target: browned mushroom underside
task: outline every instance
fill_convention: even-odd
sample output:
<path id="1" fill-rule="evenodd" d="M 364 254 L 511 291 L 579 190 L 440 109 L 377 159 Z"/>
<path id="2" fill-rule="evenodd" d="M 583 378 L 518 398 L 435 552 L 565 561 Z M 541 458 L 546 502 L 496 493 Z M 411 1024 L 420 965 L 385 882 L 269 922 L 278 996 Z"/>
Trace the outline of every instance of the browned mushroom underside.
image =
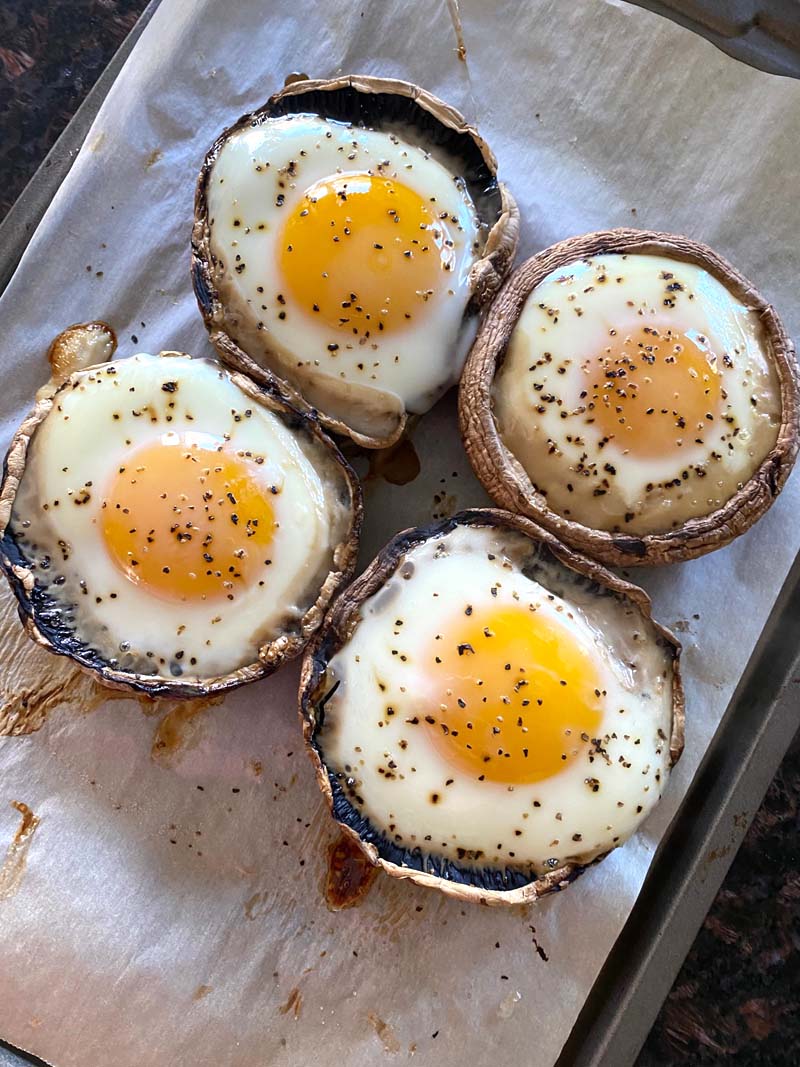
<path id="1" fill-rule="evenodd" d="M 233 374 L 231 379 L 246 395 L 278 416 L 296 432 L 304 433 L 340 478 L 342 494 L 348 499 L 350 519 L 344 538 L 332 549 L 332 564 L 315 601 L 302 616 L 293 632 L 282 634 L 260 647 L 257 661 L 226 674 L 197 680 L 173 679 L 117 670 L 108 666 L 97 653 L 66 630 L 52 625 L 51 618 L 58 615 L 46 593 L 36 587 L 33 575 L 8 529 L 17 492 L 24 472 L 29 444 L 37 428 L 49 414 L 59 389 L 68 386 L 69 380 L 58 388 L 43 390 L 33 409 L 15 433 L 6 457 L 0 496 L 0 564 L 17 598 L 21 620 L 28 635 L 41 646 L 58 655 L 69 655 L 81 667 L 109 688 L 135 691 L 150 695 L 188 698 L 219 693 L 271 674 L 287 661 L 300 653 L 321 623 L 328 606 L 337 592 L 352 576 L 357 556 L 362 514 L 362 500 L 360 484 L 355 474 L 313 417 L 293 411 L 271 387 L 260 387 L 243 375 Z M 160 353 L 166 357 L 184 353 Z"/>
<path id="2" fill-rule="evenodd" d="M 460 386 L 459 404 L 462 438 L 471 463 L 486 490 L 498 505 L 532 518 L 571 546 L 609 565 L 627 566 L 669 563 L 694 558 L 726 544 L 749 528 L 770 506 L 785 483 L 793 465 L 800 440 L 798 374 L 793 344 L 773 307 L 730 263 L 706 246 L 682 236 L 620 228 L 568 239 L 547 249 L 523 263 L 503 286 L 487 315 L 468 358 Z M 743 305 L 758 312 L 780 384 L 781 422 L 775 445 L 756 471 L 724 506 L 705 516 L 694 518 L 664 533 L 635 536 L 598 530 L 573 521 L 550 509 L 544 496 L 535 488 L 527 472 L 501 440 L 492 410 L 492 385 L 528 296 L 549 273 L 574 261 L 611 253 L 659 254 L 702 267 L 724 284 Z"/>
<path id="3" fill-rule="evenodd" d="M 408 412 L 402 411 L 391 431 L 380 437 L 358 432 L 341 419 L 327 414 L 314 402 L 317 398 L 307 396 L 270 367 L 261 365 L 241 348 L 233 336 L 217 286 L 212 252 L 207 197 L 208 182 L 214 164 L 225 142 L 236 132 L 274 114 L 284 100 L 297 99 L 299 111 L 303 96 L 349 89 L 365 94 L 384 94 L 407 98 L 446 129 L 469 137 L 474 143 L 491 175 L 496 176 L 497 164 L 491 149 L 474 127 L 470 126 L 459 112 L 421 87 L 402 80 L 353 75 L 327 80 L 304 79 L 293 82 L 271 97 L 263 107 L 242 117 L 219 136 L 207 154 L 200 172 L 195 195 L 195 219 L 192 236 L 192 276 L 199 307 L 212 343 L 223 362 L 259 381 L 272 382 L 295 408 L 307 412 L 313 410 L 327 430 L 350 438 L 364 448 L 384 448 L 396 443 L 405 432 Z M 489 230 L 482 253 L 470 271 L 471 310 L 479 314 L 489 305 L 510 270 L 516 251 L 519 233 L 519 213 L 513 197 L 503 183 L 498 183 L 500 210 L 496 218 L 486 220 Z"/>
<path id="4" fill-rule="evenodd" d="M 356 580 L 346 589 L 329 610 L 321 628 L 306 650 L 302 665 L 299 695 L 299 706 L 305 742 L 314 766 L 318 784 L 334 817 L 334 794 L 331 779 L 315 740 L 321 711 L 329 694 L 327 667 L 332 658 L 348 641 L 359 623 L 361 604 L 380 590 L 392 576 L 409 550 L 428 539 L 445 533 L 459 525 L 506 528 L 523 534 L 536 544 L 543 544 L 558 562 L 628 602 L 651 624 L 673 655 L 673 706 L 670 742 L 670 765 L 674 766 L 683 751 L 684 735 L 684 698 L 679 666 L 681 644 L 671 632 L 652 619 L 650 598 L 642 589 L 620 578 L 600 564 L 577 553 L 563 544 L 554 536 L 525 517 L 496 509 L 476 509 L 459 513 L 451 518 L 426 527 L 407 530 L 395 536 Z M 341 827 L 359 845 L 371 862 L 392 876 L 437 889 L 458 899 L 493 906 L 528 904 L 548 893 L 565 888 L 590 865 L 567 864 L 516 889 L 494 890 L 471 884 L 469 868 L 463 871 L 463 881 L 456 881 L 410 866 L 402 866 L 383 857 L 377 845 L 362 838 L 354 827 L 339 819 Z"/>

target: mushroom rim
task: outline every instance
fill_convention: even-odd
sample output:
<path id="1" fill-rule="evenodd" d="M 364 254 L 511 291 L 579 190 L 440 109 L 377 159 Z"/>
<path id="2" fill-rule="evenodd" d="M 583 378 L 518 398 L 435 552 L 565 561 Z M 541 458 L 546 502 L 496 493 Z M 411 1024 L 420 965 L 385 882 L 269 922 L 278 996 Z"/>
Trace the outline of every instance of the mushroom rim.
<path id="1" fill-rule="evenodd" d="M 363 839 L 354 827 L 339 817 L 336 806 L 345 807 L 360 822 L 366 822 L 379 842 L 387 839 L 384 832 L 361 815 L 334 785 L 316 741 L 319 713 L 334 690 L 325 691 L 327 667 L 332 657 L 346 644 L 359 624 L 360 605 L 380 590 L 397 570 L 408 550 L 433 538 L 447 534 L 459 526 L 503 528 L 525 535 L 536 547 L 544 546 L 557 562 L 619 598 L 628 600 L 652 626 L 662 643 L 672 651 L 672 722 L 669 740 L 670 770 L 676 765 L 684 748 L 685 704 L 680 668 L 681 643 L 672 632 L 652 618 L 652 600 L 644 590 L 611 572 L 600 563 L 563 544 L 555 535 L 522 515 L 494 508 L 462 510 L 449 518 L 399 532 L 379 552 L 362 573 L 342 593 L 326 612 L 325 620 L 306 649 L 302 661 L 298 697 L 298 707 L 306 749 L 314 767 L 317 783 L 335 823 L 357 844 L 370 863 L 391 876 L 436 889 L 459 900 L 491 906 L 530 904 L 546 894 L 564 889 L 585 870 L 609 855 L 604 853 L 585 863 L 571 862 L 512 889 L 493 889 L 468 883 L 470 868 L 459 868 L 456 862 L 448 866 L 465 871 L 465 881 L 455 880 L 414 867 L 401 865 L 381 855 L 377 844 Z"/>
<path id="2" fill-rule="evenodd" d="M 783 487 L 794 464 L 800 441 L 800 378 L 793 344 L 774 308 L 736 268 L 707 245 L 684 236 L 651 230 L 615 229 L 568 238 L 545 249 L 517 266 L 498 294 L 484 320 L 466 362 L 459 390 L 459 418 L 461 435 L 470 463 L 486 491 L 498 505 L 526 515 L 578 550 L 611 566 L 627 567 L 678 562 L 696 558 L 725 545 L 750 528 L 767 511 Z M 616 253 L 660 255 L 703 268 L 760 317 L 769 354 L 777 373 L 780 390 L 781 420 L 774 446 L 750 477 L 723 506 L 706 515 L 688 519 L 671 531 L 641 535 L 608 532 L 568 519 L 549 507 L 520 463 L 503 442 L 494 417 L 492 392 L 494 379 L 504 359 L 509 341 L 531 293 L 550 272 L 586 258 Z"/>
<path id="3" fill-rule="evenodd" d="M 471 297 L 465 314 L 481 318 L 510 271 L 518 245 L 520 222 L 519 209 L 507 186 L 497 178 L 497 161 L 487 142 L 459 111 L 422 87 L 405 80 L 364 75 L 344 75 L 329 79 L 297 79 L 270 96 L 264 104 L 243 115 L 219 134 L 205 155 L 195 187 L 194 216 L 191 239 L 191 277 L 193 291 L 211 342 L 222 361 L 259 382 L 274 384 L 295 409 L 314 415 L 328 432 L 349 438 L 364 449 L 382 449 L 397 443 L 405 434 L 410 413 L 404 408 L 393 431 L 381 438 L 354 430 L 341 419 L 327 414 L 307 401 L 299 388 L 267 366 L 262 366 L 242 349 L 228 331 L 225 310 L 215 280 L 207 197 L 208 182 L 214 165 L 224 144 L 232 135 L 265 119 L 282 114 L 277 108 L 282 101 L 313 93 L 347 90 L 374 95 L 391 95 L 403 97 L 453 133 L 470 137 L 497 189 L 500 203 L 497 218 L 489 226 L 481 256 L 473 264 L 470 274 Z"/>
<path id="4" fill-rule="evenodd" d="M 321 585 L 316 599 L 297 622 L 298 633 L 279 635 L 259 647 L 257 661 L 226 673 L 191 682 L 105 667 L 101 655 L 70 633 L 66 635 L 77 647 L 62 647 L 53 627 L 42 625 L 41 611 L 59 603 L 36 585 L 34 575 L 9 528 L 14 503 L 24 473 L 31 440 L 52 409 L 55 398 L 70 386 L 75 378 L 123 361 L 114 359 L 108 363 L 91 365 L 73 373 L 54 389 L 44 389 L 15 432 L 4 459 L 0 489 L 0 566 L 16 599 L 20 621 L 28 637 L 47 651 L 71 659 L 79 668 L 107 688 L 160 698 L 193 699 L 223 693 L 274 673 L 287 661 L 300 655 L 323 620 L 324 613 L 341 588 L 347 584 L 355 570 L 363 515 L 363 496 L 359 479 L 336 445 L 310 413 L 296 411 L 270 383 L 260 384 L 229 368 L 221 368 L 244 394 L 276 415 L 291 432 L 303 432 L 326 455 L 342 477 L 341 488 L 349 495 L 348 520 L 344 538 L 330 548 L 331 567 Z M 177 351 L 159 352 L 164 360 L 176 356 L 192 359 L 204 358 Z"/>

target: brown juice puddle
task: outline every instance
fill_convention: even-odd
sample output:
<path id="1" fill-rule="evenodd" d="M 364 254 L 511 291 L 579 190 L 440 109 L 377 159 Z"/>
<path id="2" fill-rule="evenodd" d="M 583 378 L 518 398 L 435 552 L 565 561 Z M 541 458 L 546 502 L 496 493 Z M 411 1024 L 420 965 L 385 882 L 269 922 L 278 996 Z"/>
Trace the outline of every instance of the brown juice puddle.
<path id="1" fill-rule="evenodd" d="M 371 450 L 367 454 L 369 469 L 364 481 L 365 483 L 381 478 L 393 485 L 402 486 L 410 483 L 419 475 L 421 468 L 420 460 L 412 441 L 407 436 L 394 445 L 384 449 Z"/>
<path id="2" fill-rule="evenodd" d="M 328 908 L 332 911 L 340 911 L 359 905 L 367 894 L 377 875 L 379 869 L 371 864 L 360 848 L 349 835 L 342 833 L 331 845 L 328 854 L 328 868 L 325 881 L 324 893 Z"/>
<path id="3" fill-rule="evenodd" d="M 16 893 L 19 888 L 25 870 L 27 859 L 27 853 L 40 820 L 27 805 L 19 801 L 13 801 L 11 806 L 21 814 L 20 824 L 8 847 L 5 859 L 0 870 L 0 900 L 8 899 Z"/>
<path id="4" fill-rule="evenodd" d="M 296 1021 L 301 1013 L 303 1001 L 303 997 L 298 987 L 294 987 L 291 991 L 285 1003 L 280 1006 L 279 1010 L 281 1014 L 286 1015 L 291 1011 Z"/>

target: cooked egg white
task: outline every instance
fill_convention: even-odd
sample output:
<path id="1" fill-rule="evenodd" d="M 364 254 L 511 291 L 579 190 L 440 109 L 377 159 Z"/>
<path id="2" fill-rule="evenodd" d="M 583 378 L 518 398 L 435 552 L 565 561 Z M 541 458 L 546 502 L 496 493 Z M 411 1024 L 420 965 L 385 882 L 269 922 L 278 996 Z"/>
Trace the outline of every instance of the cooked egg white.
<path id="1" fill-rule="evenodd" d="M 277 370 L 322 411 L 367 434 L 389 433 L 403 411 L 425 412 L 459 376 L 469 339 L 462 326 L 470 294 L 469 273 L 481 245 L 480 225 L 464 181 L 423 146 L 403 139 L 400 134 L 375 131 L 308 114 L 269 119 L 236 132 L 226 140 L 210 173 L 207 194 L 212 258 L 219 292 L 234 338 L 257 363 Z"/>
<path id="2" fill-rule="evenodd" d="M 342 474 L 276 415 L 240 389 L 229 374 L 210 361 L 175 355 L 160 357 L 142 354 L 76 373 L 54 397 L 52 408 L 33 436 L 11 519 L 13 534 L 32 564 L 37 584 L 55 598 L 76 638 L 117 669 L 172 678 L 209 678 L 257 661 L 260 645 L 296 625 L 315 599 L 332 563 L 332 552 L 347 530 L 348 510 L 341 498 Z"/>
<path id="3" fill-rule="evenodd" d="M 460 526 L 410 549 L 384 587 L 362 605 L 354 634 L 329 663 L 330 695 L 316 742 L 326 765 L 350 803 L 398 850 L 418 850 L 464 867 L 520 868 L 539 875 L 571 861 L 585 862 L 625 842 L 658 801 L 668 777 L 673 703 L 673 650 L 635 606 L 568 570 L 520 534 L 501 529 Z"/>
<path id="4" fill-rule="evenodd" d="M 553 271 L 530 293 L 494 384 L 494 411 L 499 434 L 554 512 L 596 529 L 643 534 L 669 531 L 693 517 L 709 514 L 724 505 L 757 469 L 775 443 L 780 425 L 780 388 L 757 313 L 741 305 L 721 282 L 699 267 L 658 255 L 616 254 L 585 259 Z"/>

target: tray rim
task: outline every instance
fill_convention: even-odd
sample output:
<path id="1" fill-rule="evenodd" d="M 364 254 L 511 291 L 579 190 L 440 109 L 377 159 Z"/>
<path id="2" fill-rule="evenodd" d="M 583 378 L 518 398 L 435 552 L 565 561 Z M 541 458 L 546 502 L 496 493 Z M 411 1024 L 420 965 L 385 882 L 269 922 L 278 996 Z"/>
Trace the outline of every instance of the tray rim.
<path id="1" fill-rule="evenodd" d="M 771 782 L 798 729 L 800 666 L 800 557 L 798 553 L 776 599 L 763 630 L 687 792 L 659 844 L 633 908 L 594 983 L 554 1067 L 631 1067 L 644 1043 Z M 69 171 L 108 92 L 161 0 L 150 1 L 0 224 L 0 297 L 4 292 L 48 206 Z M 795 73 L 780 65 L 776 69 L 760 51 L 741 59 L 731 41 L 721 39 L 666 0 L 632 0 L 638 5 L 701 35 L 733 58 L 776 75 Z M 0 1038 L 0 1067 L 52 1067 L 47 1061 Z M 681 864 L 671 863 L 671 851 L 680 848 Z M 736 744 L 726 746 L 735 725 Z"/>

